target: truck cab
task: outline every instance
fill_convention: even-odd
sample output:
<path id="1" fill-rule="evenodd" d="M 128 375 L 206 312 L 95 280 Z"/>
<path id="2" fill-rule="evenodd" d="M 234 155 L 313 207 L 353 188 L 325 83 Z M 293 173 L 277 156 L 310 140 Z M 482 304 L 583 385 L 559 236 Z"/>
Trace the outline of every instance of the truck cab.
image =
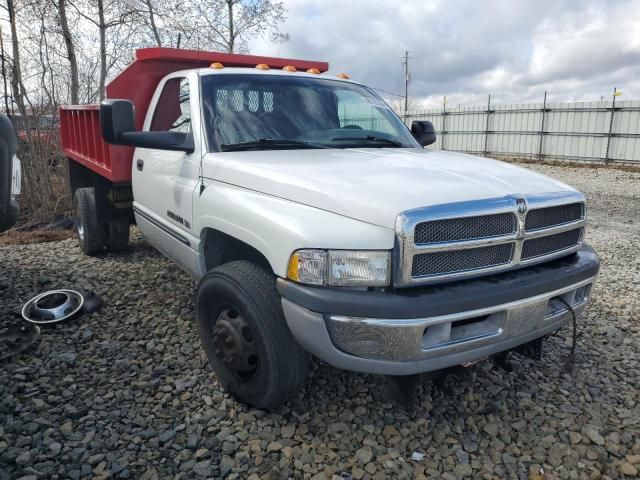
<path id="1" fill-rule="evenodd" d="M 99 130 L 76 138 L 93 138 L 107 154 L 88 177 L 93 187 L 80 188 L 87 200 L 78 203 L 79 230 L 84 232 L 84 245 L 104 245 L 91 253 L 102 252 L 112 221 L 134 221 L 148 241 L 198 280 L 197 319 L 202 345 L 216 374 L 230 392 L 249 404 L 269 408 L 286 401 L 304 384 L 311 354 L 339 368 L 395 376 L 413 375 L 468 363 L 530 344 L 559 329 L 586 306 L 600 265 L 597 255 L 584 242 L 587 209 L 584 196 L 569 186 L 533 172 L 490 159 L 423 148 L 436 139 L 430 122 L 413 122 L 410 130 L 373 90 L 342 75 L 328 75 L 326 63 L 156 49 L 140 54 L 139 72 L 145 60 L 154 59 L 153 75 L 141 87 L 147 100 L 112 95 L 99 106 Z M 131 201 L 108 207 L 104 196 L 130 185 Z M 131 177 L 116 181 L 95 173 L 115 170 L 127 160 Z M 73 139 L 73 114 L 61 115 L 64 138 Z M 73 141 L 66 143 L 70 159 L 80 163 Z M 90 125 L 96 125 L 98 108 L 90 107 Z M 198 68 L 178 69 L 185 57 Z M 126 75 L 114 82 L 121 86 Z"/>

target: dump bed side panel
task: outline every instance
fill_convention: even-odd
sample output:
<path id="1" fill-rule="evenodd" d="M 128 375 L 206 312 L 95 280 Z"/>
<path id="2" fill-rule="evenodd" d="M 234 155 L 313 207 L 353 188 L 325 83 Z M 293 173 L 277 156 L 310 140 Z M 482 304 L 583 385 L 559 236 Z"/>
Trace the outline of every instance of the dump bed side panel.
<path id="1" fill-rule="evenodd" d="M 131 183 L 131 165 L 133 148 L 108 145 L 102 138 L 99 120 L 99 105 L 77 105 L 75 106 L 61 106 L 60 111 L 60 131 L 62 148 L 65 155 L 114 183 Z"/>

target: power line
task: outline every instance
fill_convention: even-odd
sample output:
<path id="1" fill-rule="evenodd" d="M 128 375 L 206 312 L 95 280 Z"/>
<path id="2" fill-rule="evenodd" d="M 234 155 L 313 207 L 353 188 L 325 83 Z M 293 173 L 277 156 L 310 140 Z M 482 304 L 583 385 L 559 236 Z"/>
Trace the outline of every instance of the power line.
<path id="1" fill-rule="evenodd" d="M 371 89 L 380 92 L 395 96 L 402 98 L 404 98 L 404 95 L 397 93 L 374 87 L 368 86 Z"/>

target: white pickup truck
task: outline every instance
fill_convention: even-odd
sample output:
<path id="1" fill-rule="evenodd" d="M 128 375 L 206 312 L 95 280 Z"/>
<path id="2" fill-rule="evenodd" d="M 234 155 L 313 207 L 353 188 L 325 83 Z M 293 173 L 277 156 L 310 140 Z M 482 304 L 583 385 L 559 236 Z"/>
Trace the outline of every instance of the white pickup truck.
<path id="1" fill-rule="evenodd" d="M 70 160 L 71 183 L 75 193 L 80 245 L 89 254 L 125 246 L 129 221 L 135 221 L 146 240 L 198 280 L 197 319 L 203 348 L 220 381 L 240 400 L 259 407 L 273 407 L 289 399 L 304 383 L 312 355 L 338 368 L 396 376 L 411 375 L 468 363 L 520 347 L 555 331 L 586 307 L 599 266 L 598 256 L 584 242 L 587 213 L 584 196 L 566 184 L 522 168 L 485 158 L 423 148 L 436 139 L 431 122 L 414 122 L 410 130 L 373 90 L 344 76 L 320 73 L 328 67 L 322 63 L 167 49 L 139 50 L 137 60 L 107 88 L 108 99 L 99 108 L 102 139 L 97 132 L 97 107 L 64 107 L 61 114 L 63 146 Z M 119 162 L 127 162 L 120 179 L 114 173 Z"/>

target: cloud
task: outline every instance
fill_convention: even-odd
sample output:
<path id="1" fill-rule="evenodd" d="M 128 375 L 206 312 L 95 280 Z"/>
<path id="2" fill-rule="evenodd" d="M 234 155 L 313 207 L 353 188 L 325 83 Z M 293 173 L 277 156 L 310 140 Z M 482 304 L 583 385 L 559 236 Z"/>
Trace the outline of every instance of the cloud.
<path id="1" fill-rule="evenodd" d="M 546 89 L 552 101 L 593 100 L 610 95 L 614 85 L 623 91 L 626 99 L 640 96 L 640 55 L 640 0 L 587 1 L 571 0 L 559 2 L 555 0 L 522 1 L 490 0 L 479 2 L 472 0 L 405 2 L 390 0 L 285 0 L 289 17 L 282 29 L 290 34 L 290 42 L 274 46 L 262 38 L 249 45 L 253 53 L 330 61 L 332 72 L 347 71 L 356 80 L 384 90 L 402 93 L 404 88 L 402 58 L 405 50 L 410 51 L 411 95 L 414 104 L 421 107 L 441 105 L 444 95 L 451 102 L 464 104 L 485 102 L 488 93 L 498 102 L 539 102 Z"/>

